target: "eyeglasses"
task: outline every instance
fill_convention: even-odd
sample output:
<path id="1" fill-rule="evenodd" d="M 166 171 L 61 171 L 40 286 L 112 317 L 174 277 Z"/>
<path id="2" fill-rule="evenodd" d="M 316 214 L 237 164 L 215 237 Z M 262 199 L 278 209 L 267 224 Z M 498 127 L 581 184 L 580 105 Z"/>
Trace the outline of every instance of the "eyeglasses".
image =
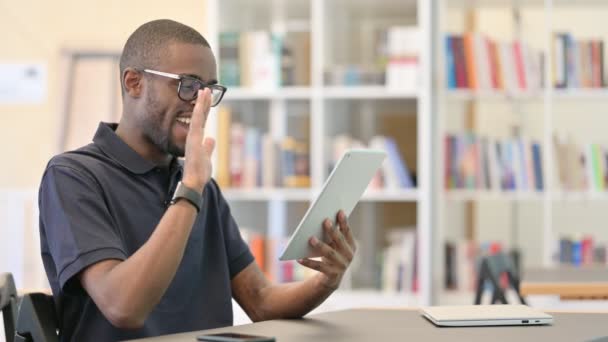
<path id="1" fill-rule="evenodd" d="M 207 84 L 196 78 L 187 76 L 147 69 L 143 69 L 144 72 L 170 78 L 179 80 L 177 91 L 179 98 L 184 101 L 191 101 L 197 98 L 199 89 L 209 88 L 211 92 L 211 107 L 217 106 L 221 101 L 227 89 L 226 87 L 218 84 Z"/>

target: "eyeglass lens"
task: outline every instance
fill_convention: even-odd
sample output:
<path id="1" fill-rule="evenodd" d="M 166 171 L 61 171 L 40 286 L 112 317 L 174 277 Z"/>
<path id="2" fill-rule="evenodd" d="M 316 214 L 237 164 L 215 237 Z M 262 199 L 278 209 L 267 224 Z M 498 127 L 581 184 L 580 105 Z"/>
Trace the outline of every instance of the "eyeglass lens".
<path id="1" fill-rule="evenodd" d="M 196 98 L 198 93 L 198 90 L 203 89 L 204 85 L 200 82 L 192 79 L 185 78 L 181 80 L 181 85 L 179 89 L 179 95 L 182 100 L 186 101 L 190 101 Z M 221 99 L 222 93 L 221 89 L 210 86 L 212 102 L 212 106 L 216 105 L 219 101 Z"/>

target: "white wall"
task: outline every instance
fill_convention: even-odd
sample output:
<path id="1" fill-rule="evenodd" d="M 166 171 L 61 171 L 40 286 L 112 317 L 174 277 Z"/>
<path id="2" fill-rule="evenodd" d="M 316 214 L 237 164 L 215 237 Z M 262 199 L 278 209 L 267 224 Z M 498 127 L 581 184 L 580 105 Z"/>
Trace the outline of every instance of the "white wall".
<path id="1" fill-rule="evenodd" d="M 15 62 L 29 62 L 44 63 L 48 69 L 48 95 L 43 103 L 32 105 L 0 105 L 0 143 L 3 159 L 0 175 L 0 272 L 10 271 L 15 275 L 17 286 L 25 289 L 45 287 L 46 281 L 39 255 L 36 194 L 41 175 L 47 162 L 57 151 L 61 81 L 65 72 L 61 63 L 61 51 L 66 48 L 79 49 L 99 49 L 120 51 L 129 34 L 140 25 L 149 20 L 167 18 L 185 23 L 204 33 L 206 16 L 204 0 L 189 0 L 172 3 L 159 0 L 129 0 L 83 1 L 67 0 L 43 1 L 26 0 L 22 1 L 0 1 L 0 42 L 0 63 Z M 90 89 L 87 99 L 94 102 L 98 92 L 95 80 L 89 80 Z M 105 69 L 105 73 L 118 73 L 118 70 Z M 92 131 L 84 134 L 92 138 Z"/>

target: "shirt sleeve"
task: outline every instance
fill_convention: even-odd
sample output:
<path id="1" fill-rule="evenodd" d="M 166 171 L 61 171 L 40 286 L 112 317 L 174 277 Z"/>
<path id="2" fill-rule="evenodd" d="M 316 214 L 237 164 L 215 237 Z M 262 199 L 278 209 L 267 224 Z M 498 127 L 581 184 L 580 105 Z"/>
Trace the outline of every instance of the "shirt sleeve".
<path id="1" fill-rule="evenodd" d="M 242 238 L 237 224 L 233 217 L 229 206 L 222 194 L 217 183 L 213 180 L 211 180 L 210 185 L 214 188 L 214 192 L 217 193 L 218 206 L 222 227 L 224 231 L 224 242 L 225 242 L 229 266 L 229 270 L 231 279 L 235 276 L 252 262 L 255 260 L 247 244 Z"/>
<path id="2" fill-rule="evenodd" d="M 64 291 L 69 290 L 67 285 L 72 277 L 87 267 L 105 259 L 116 259 L 123 260 L 127 258 L 120 234 L 104 201 L 102 190 L 92 176 L 83 171 L 70 166 L 56 165 L 47 168 L 42 180 L 39 196 L 39 203 L 41 226 L 46 236 L 46 242 L 56 268 L 59 284 Z M 69 286 L 70 288 L 81 285 L 76 283 Z"/>

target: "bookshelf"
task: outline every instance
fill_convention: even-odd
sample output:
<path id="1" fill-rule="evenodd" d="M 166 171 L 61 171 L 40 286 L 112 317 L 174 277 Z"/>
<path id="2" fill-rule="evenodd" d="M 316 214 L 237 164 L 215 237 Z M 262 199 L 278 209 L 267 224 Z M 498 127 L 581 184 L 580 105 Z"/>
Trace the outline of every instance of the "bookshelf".
<path id="1" fill-rule="evenodd" d="M 587 151 L 597 149 L 605 156 L 606 140 L 596 128 L 607 123 L 600 113 L 606 104 L 605 46 L 595 47 L 596 42 L 606 42 L 608 31 L 601 29 L 608 7 L 605 1 L 586 0 L 578 1 L 544 0 L 534 1 L 499 0 L 477 1 L 444 0 L 439 2 L 434 15 L 439 26 L 433 39 L 439 57 L 434 69 L 439 76 L 435 89 L 438 95 L 437 128 L 434 132 L 436 154 L 442 157 L 434 174 L 434 181 L 439 191 L 435 205 L 438 215 L 438 227 L 434 241 L 433 275 L 436 282 L 443 284 L 445 273 L 446 240 L 457 243 L 467 240 L 475 241 L 479 249 L 483 243 L 500 242 L 503 248 L 519 247 L 524 256 L 522 267 L 556 266 L 557 244 L 562 236 L 572 236 L 576 242 L 592 235 L 598 248 L 602 248 L 608 238 L 601 228 L 606 215 L 605 206 L 608 198 L 604 181 L 590 179 L 605 178 L 607 163 Z M 543 187 L 539 190 L 494 188 L 488 189 L 477 184 L 471 187 L 446 187 L 445 169 L 447 148 L 444 144 L 445 135 L 469 134 L 469 132 L 492 139 L 538 141 L 542 154 Z M 478 77 L 489 77 L 485 86 L 472 87 L 466 84 L 456 84 L 452 71 L 459 71 L 453 66 L 456 50 L 446 40 L 447 35 L 454 37 L 489 37 L 488 41 L 509 44 L 515 41 L 544 56 L 538 69 L 541 87 L 509 89 L 495 79 L 495 73 L 507 71 L 501 54 L 495 66 L 490 43 L 485 51 L 473 50 L 475 59 L 488 52 L 489 64 L 475 70 Z M 563 56 L 556 52 L 556 34 L 565 34 L 577 45 L 569 45 Z M 562 76 L 556 72 L 562 69 L 579 84 L 557 85 Z M 561 58 L 589 58 L 589 63 L 566 65 Z M 593 168 L 580 163 L 584 159 L 594 162 Z M 573 148 L 572 157 L 568 157 L 568 148 L 571 141 Z M 492 156 L 472 159 L 482 163 L 486 157 L 492 162 Z M 561 146 L 554 141 L 555 136 L 560 137 Z M 465 141 L 463 146 L 477 148 Z M 509 164 L 500 166 L 502 172 Z M 486 177 L 483 172 L 476 177 Z"/>
<path id="2" fill-rule="evenodd" d="M 214 171 L 238 223 L 246 232 L 266 240 L 264 259 L 267 273 L 278 278 L 285 275 L 284 264 L 273 262 L 281 244 L 291 233 L 328 176 L 334 162 L 344 148 L 362 146 L 396 150 L 387 169 L 383 168 L 383 184 L 368 189 L 349 220 L 358 242 L 358 253 L 343 283 L 331 306 L 357 301 L 378 307 L 388 302 L 430 304 L 431 298 L 431 137 L 431 3 L 423 0 L 381 0 L 377 1 L 351 0 L 207 0 L 207 37 L 218 58 L 220 84 L 230 81 L 222 106 L 211 114 L 207 125 L 208 133 L 217 138 Z M 237 165 L 242 163 L 243 176 L 251 163 L 238 148 L 239 135 L 234 136 L 234 126 L 243 125 L 243 150 L 261 136 L 262 153 L 254 169 L 266 174 L 240 178 Z M 405 261 L 393 260 L 388 268 L 385 251 L 391 238 L 406 239 L 409 247 L 418 246 L 415 258 L 412 252 Z M 408 266 L 406 283 L 388 289 L 380 272 L 403 262 Z M 288 167 L 291 155 L 285 138 L 293 138 L 304 153 L 296 154 L 296 174 L 302 182 L 287 183 L 286 176 L 293 171 Z M 279 171 L 268 171 L 276 164 L 280 165 Z M 403 165 L 405 173 L 399 172 L 395 165 Z"/>

